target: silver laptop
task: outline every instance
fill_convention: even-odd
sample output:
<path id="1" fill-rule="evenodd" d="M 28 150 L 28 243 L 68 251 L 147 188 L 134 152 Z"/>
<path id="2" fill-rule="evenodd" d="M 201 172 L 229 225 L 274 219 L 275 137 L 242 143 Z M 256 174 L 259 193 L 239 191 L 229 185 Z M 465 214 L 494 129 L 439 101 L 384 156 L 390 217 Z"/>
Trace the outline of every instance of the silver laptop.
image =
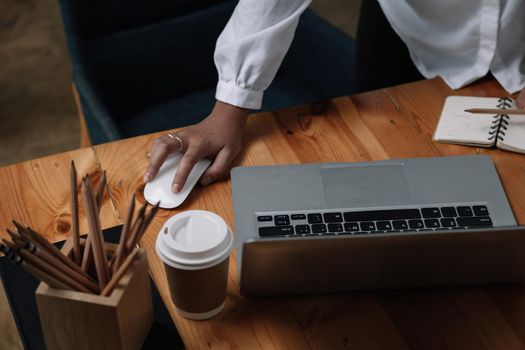
<path id="1" fill-rule="evenodd" d="M 232 172 L 232 182 L 236 229 L 236 243 L 241 293 L 247 295 L 276 295 L 333 292 L 353 290 L 516 282 L 525 281 L 525 229 L 517 225 L 492 161 L 487 156 L 458 156 L 454 157 L 420 158 L 358 163 L 333 163 L 235 168 Z"/>

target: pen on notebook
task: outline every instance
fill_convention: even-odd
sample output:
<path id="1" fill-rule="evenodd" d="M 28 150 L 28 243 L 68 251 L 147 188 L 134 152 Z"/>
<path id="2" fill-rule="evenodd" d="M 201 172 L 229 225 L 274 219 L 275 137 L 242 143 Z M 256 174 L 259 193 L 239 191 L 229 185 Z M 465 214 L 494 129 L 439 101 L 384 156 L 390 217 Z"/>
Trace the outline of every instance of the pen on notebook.
<path id="1" fill-rule="evenodd" d="M 465 109 L 465 112 L 467 112 L 475 114 L 483 114 L 514 115 L 525 115 L 525 110 L 515 109 L 491 109 L 477 108 L 474 108 L 470 109 Z"/>

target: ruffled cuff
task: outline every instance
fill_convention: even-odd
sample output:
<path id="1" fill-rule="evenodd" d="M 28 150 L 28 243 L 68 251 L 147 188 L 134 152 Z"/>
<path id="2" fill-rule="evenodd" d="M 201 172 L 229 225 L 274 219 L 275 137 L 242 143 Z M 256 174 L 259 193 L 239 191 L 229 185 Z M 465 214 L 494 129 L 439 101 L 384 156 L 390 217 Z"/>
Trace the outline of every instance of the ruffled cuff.
<path id="1" fill-rule="evenodd" d="M 264 91 L 259 91 L 243 88 L 229 82 L 219 81 L 217 85 L 216 93 L 215 98 L 220 101 L 239 107 L 256 110 L 261 108 Z"/>

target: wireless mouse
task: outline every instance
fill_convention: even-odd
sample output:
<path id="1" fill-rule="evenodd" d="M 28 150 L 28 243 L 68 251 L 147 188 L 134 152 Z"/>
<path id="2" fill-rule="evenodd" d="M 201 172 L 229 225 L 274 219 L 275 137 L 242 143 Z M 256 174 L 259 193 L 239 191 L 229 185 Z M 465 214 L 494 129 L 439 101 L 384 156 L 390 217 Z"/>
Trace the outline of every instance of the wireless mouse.
<path id="1" fill-rule="evenodd" d="M 179 193 L 173 193 L 171 188 L 173 180 L 182 157 L 182 153 L 175 153 L 167 158 L 163 165 L 161 167 L 156 177 L 145 186 L 144 191 L 144 197 L 150 204 L 154 205 L 160 201 L 160 208 L 171 209 L 177 207 L 182 204 L 206 169 L 210 166 L 211 160 L 207 159 L 203 159 L 197 162 L 191 171 L 183 187 Z"/>

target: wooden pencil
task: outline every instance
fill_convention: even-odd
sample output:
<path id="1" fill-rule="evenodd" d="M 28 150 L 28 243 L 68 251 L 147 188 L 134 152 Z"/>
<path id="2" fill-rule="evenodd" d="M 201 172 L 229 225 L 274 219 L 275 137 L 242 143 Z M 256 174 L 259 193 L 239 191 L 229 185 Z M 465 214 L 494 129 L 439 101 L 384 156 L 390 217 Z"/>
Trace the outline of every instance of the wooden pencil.
<path id="1" fill-rule="evenodd" d="M 103 172 L 97 188 L 96 194 L 96 198 L 97 210 L 100 212 L 103 201 L 105 189 L 106 187 L 106 171 L 104 170 Z"/>
<path id="2" fill-rule="evenodd" d="M 110 281 L 102 291 L 100 295 L 102 296 L 106 296 L 110 294 L 118 283 L 122 277 L 130 267 L 134 261 L 135 258 L 141 250 L 139 248 L 135 248 L 131 254 L 129 254 L 125 260 L 113 276 Z"/>
<path id="3" fill-rule="evenodd" d="M 72 269 L 78 272 L 82 272 L 81 271 L 80 267 L 74 262 L 66 257 L 57 247 L 52 244 L 44 237 L 29 227 L 24 227 L 14 220 L 13 222 L 17 228 L 18 233 L 27 239 L 31 239 L 34 243 L 42 249 L 48 252 L 59 259 L 63 263 L 68 266 Z"/>
<path id="4" fill-rule="evenodd" d="M 153 206 L 148 214 L 145 218 L 140 227 L 138 235 L 132 243 L 132 247 L 138 244 L 142 238 L 142 237 L 146 230 L 158 211 L 160 207 L 160 200 L 158 203 Z"/>
<path id="5" fill-rule="evenodd" d="M 29 241 L 25 239 L 19 235 L 9 229 L 6 230 L 12 241 L 16 244 L 24 244 Z"/>
<path id="6" fill-rule="evenodd" d="M 89 234 L 89 239 L 92 245 L 93 255 L 97 277 L 100 288 L 104 288 L 108 282 L 109 271 L 105 254 L 104 244 L 102 235 L 100 231 L 100 225 L 98 222 L 98 211 L 94 202 L 93 194 L 89 177 L 86 177 L 83 182 L 82 194 L 88 220 Z"/>
<path id="7" fill-rule="evenodd" d="M 120 239 L 116 250 L 113 257 L 111 266 L 113 273 L 120 266 L 122 259 L 123 250 L 129 233 L 131 224 L 132 224 L 133 216 L 135 208 L 135 194 L 133 194 L 130 201 L 128 208 L 127 214 L 125 220 L 121 233 Z"/>
<path id="8" fill-rule="evenodd" d="M 71 206 L 72 226 L 73 248 L 73 256 L 75 261 L 77 265 L 81 266 L 81 259 L 82 259 L 79 241 L 80 240 L 79 233 L 79 224 L 78 199 L 77 178 L 77 174 L 74 161 L 72 159 L 71 164 L 70 176 L 71 188 Z"/>
<path id="9" fill-rule="evenodd" d="M 88 269 L 91 263 L 93 255 L 91 244 L 90 236 L 88 235 L 86 239 L 86 243 L 84 247 L 83 254 L 81 261 L 81 271 L 86 272 L 87 272 Z"/>
<path id="10" fill-rule="evenodd" d="M 12 252 L 10 248 L 6 245 L 4 244 L 4 240 L 0 240 L 0 253 L 1 251 L 4 255 L 9 257 L 9 256 Z"/>
<path id="11" fill-rule="evenodd" d="M 52 258 L 47 252 L 40 251 L 37 247 L 34 251 L 32 251 L 25 249 L 19 249 L 18 253 L 22 258 L 22 259 L 31 263 L 35 265 L 40 266 L 46 265 L 55 270 L 63 276 L 69 278 L 79 284 L 88 289 L 94 293 L 98 293 L 100 290 L 97 285 L 93 282 L 89 280 L 89 277 L 81 275 L 62 264 L 56 259 Z"/>
<path id="12" fill-rule="evenodd" d="M 55 268 L 80 283 L 84 285 L 94 292 L 96 293 L 100 290 L 95 282 L 91 278 L 90 276 L 85 273 L 78 272 L 71 269 L 67 266 L 62 264 L 55 258 L 47 252 L 41 250 L 35 246 L 25 248 L 20 250 L 20 253 L 24 259 L 25 250 L 24 249 L 38 257 L 51 266 Z"/>
<path id="13" fill-rule="evenodd" d="M 10 235 L 17 250 L 18 254 L 25 258 L 27 254 L 33 254 L 44 262 L 55 268 L 63 273 L 68 275 L 75 280 L 89 288 L 95 293 L 99 291 L 98 287 L 87 274 L 80 273 L 71 269 L 66 265 L 62 264 L 58 259 L 49 253 L 41 250 L 34 243 L 19 236 L 15 233 L 8 229 L 7 230 L 8 234 Z"/>
<path id="14" fill-rule="evenodd" d="M 144 202 L 144 203 L 141 207 L 133 224 L 129 235 L 128 235 L 125 247 L 125 255 L 126 253 L 131 251 L 133 247 L 133 242 L 137 239 L 135 238 L 139 235 L 141 226 L 145 219 L 145 213 L 147 206 L 148 202 Z"/>
<path id="15" fill-rule="evenodd" d="M 15 254 L 20 256 L 24 260 L 33 265 L 40 270 L 48 274 L 57 280 L 61 281 L 61 282 L 69 287 L 69 289 L 80 291 L 88 293 L 93 293 L 87 287 L 78 282 L 73 279 L 68 275 L 62 273 L 54 267 L 50 265 L 37 256 L 33 255 L 28 252 L 18 248 L 15 244 L 4 240 L 4 244 L 8 246 Z"/>
<path id="16" fill-rule="evenodd" d="M 40 269 L 33 265 L 26 262 L 22 259 L 21 264 L 25 270 L 41 281 L 49 285 L 50 287 L 58 289 L 72 289 L 62 282 L 53 277 L 49 274 Z"/>
<path id="17" fill-rule="evenodd" d="M 62 264 L 60 260 L 54 255 L 45 250 L 29 237 L 21 237 L 7 228 L 7 231 L 19 248 L 27 250 L 43 260 L 50 265 L 61 271 L 63 273 L 67 274 L 78 282 L 83 284 L 97 294 L 100 290 L 99 288 L 89 275 L 81 270 L 76 264 L 70 265 Z"/>
<path id="18" fill-rule="evenodd" d="M 472 109 L 467 109 L 463 111 L 475 114 L 487 114 L 506 115 L 525 115 L 525 110 L 517 109 L 494 109 L 474 108 L 470 108 Z"/>
<path id="19" fill-rule="evenodd" d="M 0 243 L 0 250 L 9 258 L 15 263 L 22 266 L 25 270 L 32 274 L 33 276 L 49 285 L 54 288 L 65 289 L 69 289 L 69 287 L 61 282 L 52 277 L 34 266 L 24 261 L 19 255 L 15 254 L 12 250 L 2 243 Z"/>
<path id="20" fill-rule="evenodd" d="M 64 257 L 71 264 L 63 264 L 61 259 L 58 259 L 56 255 L 52 254 L 48 251 L 43 249 L 41 245 L 40 245 L 29 236 L 24 236 L 18 238 L 20 248 L 26 249 L 56 268 L 69 275 L 80 283 L 82 283 L 93 291 L 96 292 L 99 288 L 89 275 L 81 270 L 79 266 L 69 260 L 60 252 L 59 257 Z M 12 236 L 16 234 L 8 229 L 8 233 Z"/>

